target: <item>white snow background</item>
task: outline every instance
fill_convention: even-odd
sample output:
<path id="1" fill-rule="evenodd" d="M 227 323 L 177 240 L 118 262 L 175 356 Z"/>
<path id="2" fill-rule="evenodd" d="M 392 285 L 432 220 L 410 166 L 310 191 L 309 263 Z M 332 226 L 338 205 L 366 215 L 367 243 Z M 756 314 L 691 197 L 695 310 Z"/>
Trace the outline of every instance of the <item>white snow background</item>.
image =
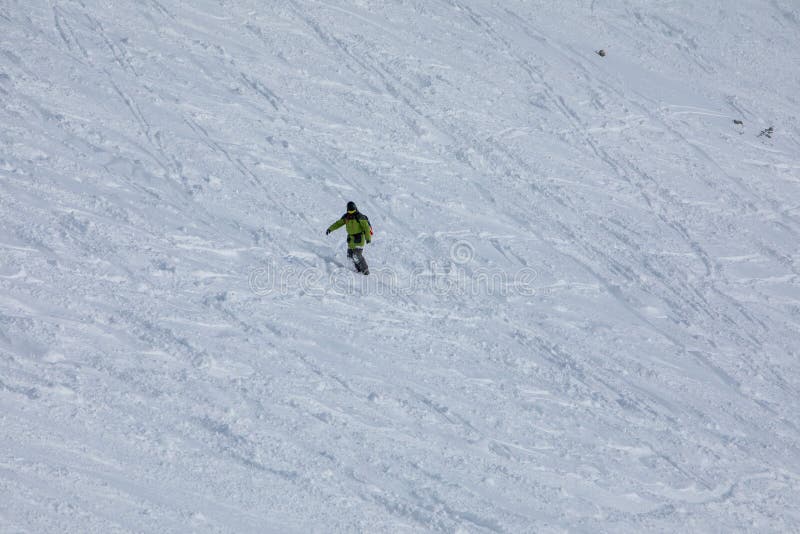
<path id="1" fill-rule="evenodd" d="M 240 0 L 0 0 L 0 532 L 317 532 L 800 532 L 800 5 L 794 0 L 619 1 L 415 0 Z M 349 199 L 357 202 L 376 230 L 365 253 L 373 272 L 366 278 L 348 269 L 342 231 L 324 236 Z"/>

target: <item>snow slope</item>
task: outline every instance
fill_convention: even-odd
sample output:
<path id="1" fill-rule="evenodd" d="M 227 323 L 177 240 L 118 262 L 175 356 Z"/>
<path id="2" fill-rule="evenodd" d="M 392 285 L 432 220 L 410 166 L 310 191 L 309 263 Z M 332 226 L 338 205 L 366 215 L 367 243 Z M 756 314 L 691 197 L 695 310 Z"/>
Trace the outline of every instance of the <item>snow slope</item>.
<path id="1" fill-rule="evenodd" d="M 0 11 L 0 532 L 673 532 L 800 531 L 800 252 L 800 8 L 793 0 L 560 2 L 503 0 L 197 1 L 3 0 Z M 369 215 L 377 234 L 365 253 L 374 273 L 367 279 L 346 269 L 342 232 L 323 235 L 351 198 Z"/>

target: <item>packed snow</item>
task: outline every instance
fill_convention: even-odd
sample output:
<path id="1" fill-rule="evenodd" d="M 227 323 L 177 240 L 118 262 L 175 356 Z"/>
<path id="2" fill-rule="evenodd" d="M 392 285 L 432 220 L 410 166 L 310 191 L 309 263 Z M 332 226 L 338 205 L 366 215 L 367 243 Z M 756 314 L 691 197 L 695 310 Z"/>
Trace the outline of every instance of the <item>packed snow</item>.
<path id="1" fill-rule="evenodd" d="M 800 532 L 800 6 L 794 0 L 620 1 L 422 0 L 191 0 L 2 0 L 0 12 L 0 532 L 516 533 L 539 532 Z M 351 199 L 370 217 L 376 235 L 365 251 L 371 276 L 356 274 L 345 254 L 344 231 L 324 235 Z"/>

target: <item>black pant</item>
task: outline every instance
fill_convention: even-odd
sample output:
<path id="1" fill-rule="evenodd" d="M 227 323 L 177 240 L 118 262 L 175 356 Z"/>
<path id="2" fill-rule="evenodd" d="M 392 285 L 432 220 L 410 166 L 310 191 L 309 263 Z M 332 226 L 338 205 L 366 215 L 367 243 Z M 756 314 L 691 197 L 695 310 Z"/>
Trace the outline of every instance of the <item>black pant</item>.
<path id="1" fill-rule="evenodd" d="M 348 249 L 347 256 L 351 258 L 358 272 L 369 274 L 369 269 L 367 263 L 362 253 L 364 249 L 358 248 Z"/>

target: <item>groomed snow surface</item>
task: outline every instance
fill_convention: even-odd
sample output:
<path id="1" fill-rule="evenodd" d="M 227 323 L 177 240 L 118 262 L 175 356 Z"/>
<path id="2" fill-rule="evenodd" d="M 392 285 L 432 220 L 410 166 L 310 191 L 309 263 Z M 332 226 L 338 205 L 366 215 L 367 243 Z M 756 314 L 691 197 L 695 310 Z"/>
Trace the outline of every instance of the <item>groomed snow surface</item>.
<path id="1" fill-rule="evenodd" d="M 0 18 L 0 532 L 269 532 L 273 533 L 800 532 L 800 8 L 794 0 L 619 1 L 417 0 L 190 0 L 2 0 Z M 370 217 L 376 236 L 365 252 L 373 273 L 364 278 L 348 266 L 342 232 L 324 235 L 351 199 Z"/>

